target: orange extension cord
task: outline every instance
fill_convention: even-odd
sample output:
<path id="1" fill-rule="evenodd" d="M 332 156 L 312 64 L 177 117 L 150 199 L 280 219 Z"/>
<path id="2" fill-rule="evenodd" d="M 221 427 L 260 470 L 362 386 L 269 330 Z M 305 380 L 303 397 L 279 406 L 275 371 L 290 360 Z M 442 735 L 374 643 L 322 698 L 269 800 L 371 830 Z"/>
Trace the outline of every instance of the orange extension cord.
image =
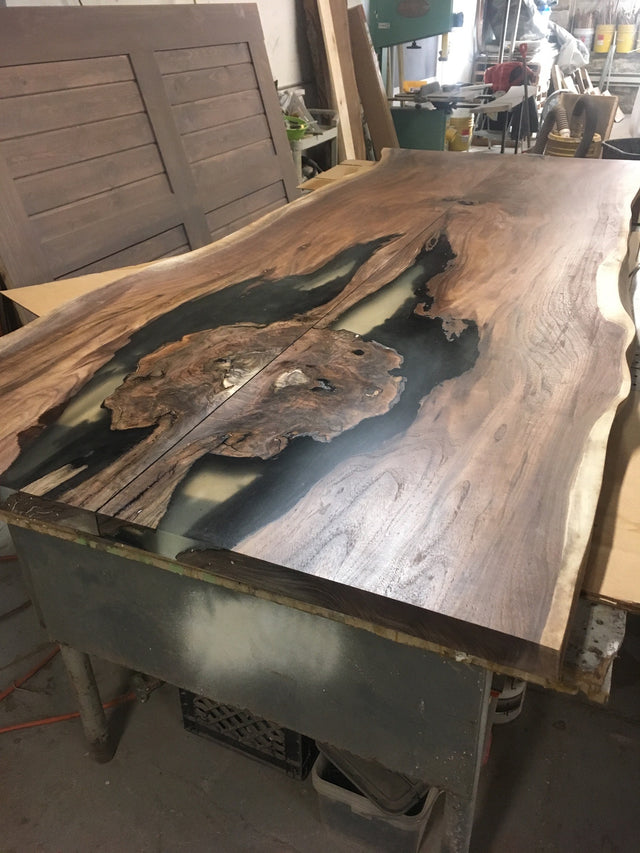
<path id="1" fill-rule="evenodd" d="M 80 714 L 78 711 L 66 714 L 20 723 L 0 728 L 0 734 L 43 725 L 79 718 Z M 10 686 L 0 693 L 0 702 L 3 700 L 28 680 L 58 654 L 61 649 L 57 645 L 52 651 L 25 675 L 13 682 Z M 136 696 L 135 692 L 130 692 L 120 696 L 109 702 L 103 704 L 103 708 L 106 710 L 118 705 L 135 700 Z"/>
<path id="2" fill-rule="evenodd" d="M 0 734 L 28 728 L 79 718 L 80 712 L 73 712 L 67 714 L 36 720 L 26 722 L 0 728 Z M 130 692 L 106 703 L 101 706 L 106 710 L 118 705 L 135 700 L 137 695 L 133 692 Z"/>
<path id="3" fill-rule="evenodd" d="M 16 689 L 20 687 L 51 660 L 60 650 L 59 646 L 56 646 L 53 650 L 34 667 L 25 675 L 13 682 L 10 686 L 0 693 L 0 702 L 2 701 Z"/>

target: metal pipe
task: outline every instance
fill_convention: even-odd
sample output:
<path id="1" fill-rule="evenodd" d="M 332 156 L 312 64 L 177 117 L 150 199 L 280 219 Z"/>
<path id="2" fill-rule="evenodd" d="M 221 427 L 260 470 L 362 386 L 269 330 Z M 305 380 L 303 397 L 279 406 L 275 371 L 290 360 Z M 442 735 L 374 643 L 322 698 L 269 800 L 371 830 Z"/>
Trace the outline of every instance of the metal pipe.
<path id="1" fill-rule="evenodd" d="M 522 0 L 519 0 L 518 4 L 518 8 L 517 12 L 511 45 L 510 54 L 510 58 L 514 57 L 515 50 L 515 46 L 517 39 L 517 35 L 521 13 L 522 5 Z"/>
<path id="2" fill-rule="evenodd" d="M 498 64 L 501 64 L 504 60 L 507 33 L 511 7 L 511 0 L 507 0 L 503 25 L 500 42 L 500 46 L 498 60 Z"/>
<path id="3" fill-rule="evenodd" d="M 386 53 L 386 91 L 388 99 L 392 99 L 394 94 L 394 78 L 395 74 L 394 61 L 394 50 L 393 46 L 385 47 Z"/>
<path id="4" fill-rule="evenodd" d="M 60 649 L 63 661 L 73 688 L 77 698 L 81 721 L 85 736 L 89 744 L 94 759 L 101 763 L 105 763 L 112 759 L 115 752 L 115 745 L 109 735 L 108 725 L 98 690 L 91 662 L 88 655 L 80 652 L 68 646 L 61 644 Z"/>

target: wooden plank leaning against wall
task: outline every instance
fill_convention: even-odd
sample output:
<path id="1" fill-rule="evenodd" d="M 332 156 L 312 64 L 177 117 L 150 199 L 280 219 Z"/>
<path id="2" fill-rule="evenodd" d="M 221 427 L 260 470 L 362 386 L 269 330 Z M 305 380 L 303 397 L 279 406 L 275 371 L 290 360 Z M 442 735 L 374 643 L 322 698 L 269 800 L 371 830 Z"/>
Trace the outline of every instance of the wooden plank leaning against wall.
<path id="1" fill-rule="evenodd" d="M 349 35 L 349 25 L 346 0 L 317 0 L 317 9 L 322 30 L 334 99 L 339 119 L 338 129 L 339 133 L 340 159 L 366 159 L 366 150 L 363 133 L 360 100 L 355 75 Z"/>

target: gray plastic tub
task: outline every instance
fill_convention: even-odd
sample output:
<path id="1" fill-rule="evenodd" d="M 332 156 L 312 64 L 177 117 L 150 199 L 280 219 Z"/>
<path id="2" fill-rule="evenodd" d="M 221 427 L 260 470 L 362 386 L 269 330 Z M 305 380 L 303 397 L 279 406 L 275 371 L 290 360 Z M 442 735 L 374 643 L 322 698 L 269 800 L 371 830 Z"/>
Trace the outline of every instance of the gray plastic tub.
<path id="1" fill-rule="evenodd" d="M 402 815 L 389 815 L 382 811 L 355 788 L 325 756 L 320 753 L 312 769 L 312 784 L 319 796 L 321 818 L 326 827 L 368 844 L 375 850 L 397 853 L 418 853 L 435 803 L 440 793 L 438 789 L 430 788 L 426 795 L 409 813 Z"/>
<path id="2" fill-rule="evenodd" d="M 623 138 L 619 139 L 608 140 L 603 142 L 603 159 L 623 159 L 640 161 L 640 138 Z"/>

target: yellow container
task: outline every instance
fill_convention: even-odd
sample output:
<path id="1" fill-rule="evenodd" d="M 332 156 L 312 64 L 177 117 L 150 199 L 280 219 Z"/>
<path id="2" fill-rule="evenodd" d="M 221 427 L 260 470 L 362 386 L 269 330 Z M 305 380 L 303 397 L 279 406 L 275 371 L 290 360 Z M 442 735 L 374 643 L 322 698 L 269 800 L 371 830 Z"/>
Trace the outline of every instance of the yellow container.
<path id="1" fill-rule="evenodd" d="M 409 93 L 418 91 L 424 86 L 428 84 L 429 80 L 427 79 L 420 80 L 407 80 L 403 81 L 403 93 Z"/>
<path id="2" fill-rule="evenodd" d="M 617 35 L 616 52 L 622 54 L 629 53 L 634 49 L 634 45 L 636 29 L 635 25 L 631 24 L 617 25 Z"/>
<path id="3" fill-rule="evenodd" d="M 581 137 L 575 137 L 565 138 L 552 131 L 549 134 L 547 145 L 545 151 L 545 155 L 573 158 L 576 150 L 581 141 Z M 600 135 L 596 133 L 586 155 L 587 158 L 596 159 L 601 158 L 602 148 L 602 140 Z"/>
<path id="4" fill-rule="evenodd" d="M 447 124 L 447 129 L 445 135 L 448 145 L 448 151 L 468 151 L 470 146 L 474 122 L 473 115 L 462 117 L 449 117 Z"/>
<path id="5" fill-rule="evenodd" d="M 615 29 L 615 25 L 609 25 L 601 24 L 596 27 L 594 45 L 594 52 L 599 53 L 607 53 L 611 46 Z"/>

